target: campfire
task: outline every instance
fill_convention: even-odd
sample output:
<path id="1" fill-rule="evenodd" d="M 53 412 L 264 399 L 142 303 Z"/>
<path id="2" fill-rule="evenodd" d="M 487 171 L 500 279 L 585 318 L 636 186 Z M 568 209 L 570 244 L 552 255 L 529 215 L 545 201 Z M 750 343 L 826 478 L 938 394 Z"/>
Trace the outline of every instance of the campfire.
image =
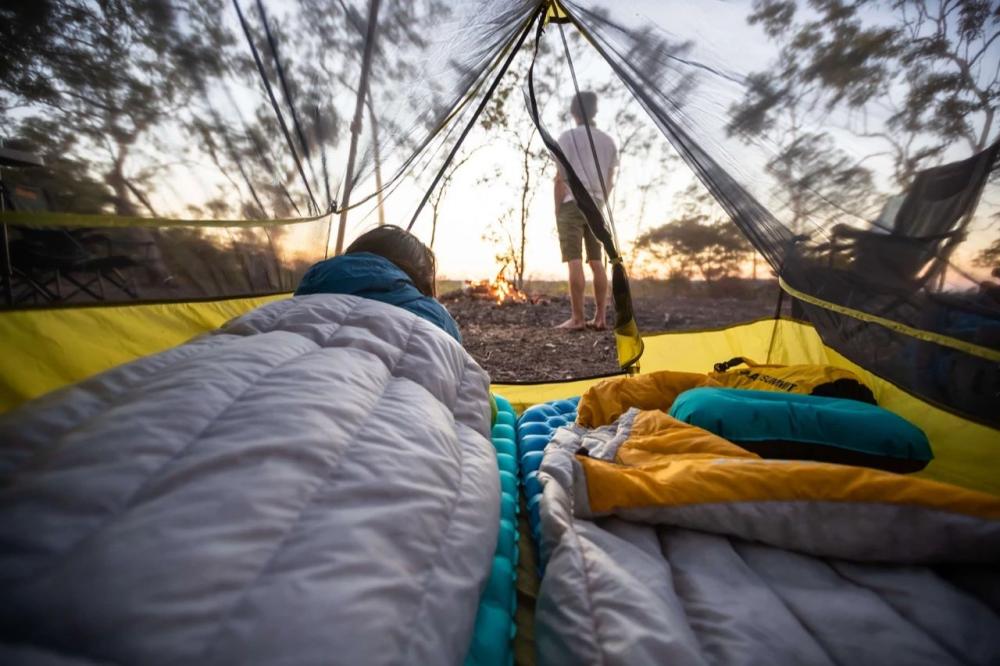
<path id="1" fill-rule="evenodd" d="M 498 306 L 507 303 L 519 303 L 528 301 L 527 295 L 516 287 L 514 283 L 507 279 L 504 274 L 505 270 L 501 270 L 493 280 L 466 281 L 462 292 L 471 297 L 484 300 L 493 300 Z"/>

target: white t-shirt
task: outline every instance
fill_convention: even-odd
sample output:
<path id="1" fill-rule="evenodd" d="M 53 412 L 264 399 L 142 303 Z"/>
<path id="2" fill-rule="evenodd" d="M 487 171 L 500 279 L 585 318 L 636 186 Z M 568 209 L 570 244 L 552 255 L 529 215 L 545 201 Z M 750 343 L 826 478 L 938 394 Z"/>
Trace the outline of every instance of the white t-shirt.
<path id="1" fill-rule="evenodd" d="M 558 139 L 558 143 L 574 171 L 597 202 L 603 202 L 604 196 L 594 160 L 594 153 L 588 139 L 586 126 L 580 125 L 563 133 Z M 610 178 L 618 163 L 617 149 L 612 138 L 598 129 L 591 127 L 591 131 L 599 165 L 603 174 L 605 186 L 610 183 Z M 557 167 L 565 180 L 566 177 L 562 165 L 557 159 Z M 568 192 L 564 198 L 565 202 L 574 200 L 572 193 Z"/>

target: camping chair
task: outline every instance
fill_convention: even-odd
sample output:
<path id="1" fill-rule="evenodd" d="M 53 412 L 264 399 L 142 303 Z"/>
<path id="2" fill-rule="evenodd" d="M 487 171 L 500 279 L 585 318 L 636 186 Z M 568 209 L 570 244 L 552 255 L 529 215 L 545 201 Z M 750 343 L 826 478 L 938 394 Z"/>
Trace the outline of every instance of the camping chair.
<path id="1" fill-rule="evenodd" d="M 897 321 L 923 320 L 926 312 L 937 307 L 934 290 L 930 288 L 937 278 L 943 278 L 951 254 L 962 240 L 979 198 L 1000 151 L 1000 141 L 985 150 L 964 160 L 928 169 L 918 173 L 907 191 L 889 199 L 874 224 L 875 230 L 863 230 L 843 225 L 832 227 L 830 241 L 817 246 L 793 248 L 788 254 L 784 273 L 801 289 L 821 299 Z M 862 322 L 843 322 L 842 336 L 849 339 Z M 805 317 L 801 307 L 793 307 L 793 316 Z"/>
<path id="2" fill-rule="evenodd" d="M 864 288 L 903 296 L 916 293 L 942 275 L 952 251 L 964 238 L 964 233 L 1000 148 L 999 142 L 970 158 L 918 172 L 907 192 L 889 199 L 875 225 L 891 231 L 861 230 L 845 225 L 833 226 L 831 241 L 820 249 L 828 251 L 827 268 L 847 270 L 854 282 Z"/>
<path id="3" fill-rule="evenodd" d="M 107 285 L 131 298 L 137 298 L 137 293 L 122 271 L 137 265 L 129 256 L 112 254 L 110 241 L 106 236 L 87 229 L 46 229 L 21 226 L 12 228 L 17 237 L 10 241 L 10 252 L 15 291 L 12 306 L 25 302 L 49 302 L 66 301 L 82 294 L 93 300 L 107 300 Z M 11 190 L 4 189 L 3 194 L 9 207 L 15 210 L 49 210 L 44 191 L 18 184 Z"/>

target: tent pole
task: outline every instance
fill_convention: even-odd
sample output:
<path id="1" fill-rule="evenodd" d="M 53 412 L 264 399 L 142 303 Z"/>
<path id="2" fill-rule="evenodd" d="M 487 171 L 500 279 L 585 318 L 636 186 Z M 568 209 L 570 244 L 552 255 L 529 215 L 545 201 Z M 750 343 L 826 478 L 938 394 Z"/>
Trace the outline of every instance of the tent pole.
<path id="1" fill-rule="evenodd" d="M 311 189 L 309 182 L 306 176 L 283 115 L 266 73 L 264 66 L 254 42 L 248 25 L 238 0 L 233 0 L 233 4 L 246 40 L 249 47 L 263 85 L 296 166 L 309 198 L 309 202 L 312 207 L 311 214 L 320 210 Z M 292 200 L 293 207 L 297 208 Z"/>
<path id="2" fill-rule="evenodd" d="M 766 355 L 765 364 L 770 364 L 775 341 L 778 331 L 778 326 L 781 315 L 784 297 L 784 292 L 779 283 L 778 290 L 778 296 L 773 320 L 773 324 Z"/>
<path id="3" fill-rule="evenodd" d="M 380 154 L 378 140 L 378 131 L 376 119 L 370 97 L 369 96 L 367 103 L 369 118 L 371 125 L 373 146 L 374 150 L 373 154 L 374 160 L 379 226 L 385 225 L 383 186 Z"/>
<path id="4" fill-rule="evenodd" d="M 365 48 L 363 57 L 354 116 L 351 126 L 351 137 L 343 193 L 340 204 L 341 209 L 335 251 L 335 255 L 342 255 L 344 237 L 351 192 L 353 188 L 353 172 L 356 158 L 357 146 L 361 131 L 365 99 L 367 95 L 377 20 L 380 6 L 380 0 L 370 0 Z"/>
<path id="5" fill-rule="evenodd" d="M 477 123 L 479 118 L 527 37 L 537 16 L 546 10 L 547 4 L 539 4 L 538 10 L 534 13 L 526 23 L 522 32 L 501 66 L 495 78 L 474 112 L 469 122 L 461 132 L 456 141 L 430 185 L 425 192 L 412 217 L 406 228 L 410 232 L 431 195 L 445 174 L 466 138 Z"/>

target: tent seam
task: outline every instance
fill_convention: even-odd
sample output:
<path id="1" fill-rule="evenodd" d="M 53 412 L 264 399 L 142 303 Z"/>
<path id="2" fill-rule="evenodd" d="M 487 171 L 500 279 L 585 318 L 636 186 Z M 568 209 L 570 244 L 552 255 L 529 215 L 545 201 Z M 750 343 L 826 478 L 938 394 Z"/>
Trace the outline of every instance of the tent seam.
<path id="1" fill-rule="evenodd" d="M 732 539 L 725 537 L 733 551 L 737 556 L 759 581 L 763 582 L 776 600 L 787 610 L 789 614 L 827 657 L 831 663 L 840 666 L 841 662 L 837 659 L 825 642 L 821 640 L 804 617 L 797 612 L 783 595 L 779 593 L 778 589 L 748 562 Z M 825 558 L 821 561 L 829 566 L 829 562 Z M 779 549 L 785 552 L 790 552 L 785 549 Z"/>
<path id="2" fill-rule="evenodd" d="M 463 490 L 466 477 L 466 446 L 459 446 L 460 455 L 459 459 L 460 467 L 458 481 L 455 485 L 455 495 L 448 514 L 448 520 L 442 533 L 442 537 L 438 542 L 438 547 L 430 561 L 434 563 L 432 568 L 428 570 L 421 585 L 419 600 L 417 604 L 415 617 L 421 617 L 428 599 L 428 588 L 431 580 L 440 567 L 441 555 L 455 522 L 456 508 L 464 495 Z M 401 645 L 400 656 L 407 656 L 418 632 L 408 632 L 410 637 L 406 642 Z M 489 562 L 492 566 L 492 556 Z"/>
<path id="3" fill-rule="evenodd" d="M 832 571 L 841 579 L 856 587 L 867 591 L 877 598 L 891 612 L 905 623 L 912 627 L 947 654 L 962 664 L 974 664 L 964 655 L 957 652 L 948 645 L 940 641 L 937 636 L 918 624 L 908 616 L 904 615 L 898 607 L 887 599 L 878 589 L 854 579 L 840 570 L 836 560 L 824 560 Z"/>
<path id="4" fill-rule="evenodd" d="M 656 531 L 658 545 L 661 557 L 664 561 L 669 572 L 670 580 L 673 593 L 680 602 L 681 608 L 684 613 L 684 618 L 696 642 L 699 652 L 705 663 L 712 663 L 699 634 L 691 624 L 690 617 L 687 611 L 687 605 L 685 601 L 685 596 L 681 594 L 678 587 L 677 576 L 675 572 L 675 566 L 671 562 L 664 545 L 666 534 L 676 528 L 671 528 L 663 526 Z"/>
<path id="5" fill-rule="evenodd" d="M 570 518 L 569 530 L 574 541 L 581 560 L 581 570 L 583 574 L 584 589 L 589 607 L 591 621 L 595 638 L 592 642 L 596 649 L 600 658 L 599 663 L 603 664 L 608 663 L 601 647 L 599 625 L 598 619 L 595 610 L 595 604 L 593 598 L 591 582 L 591 572 L 583 541 L 580 536 L 576 528 L 575 518 L 571 515 Z"/>
<path id="6" fill-rule="evenodd" d="M 1000 351 L 948 336 L 910 326 L 894 320 L 864 312 L 856 309 L 830 302 L 799 290 L 791 286 L 779 275 L 778 280 L 781 288 L 792 296 L 817 307 L 859 320 L 865 323 L 878 325 L 908 337 L 950 348 L 967 354 L 995 362 L 1000 362 Z"/>

